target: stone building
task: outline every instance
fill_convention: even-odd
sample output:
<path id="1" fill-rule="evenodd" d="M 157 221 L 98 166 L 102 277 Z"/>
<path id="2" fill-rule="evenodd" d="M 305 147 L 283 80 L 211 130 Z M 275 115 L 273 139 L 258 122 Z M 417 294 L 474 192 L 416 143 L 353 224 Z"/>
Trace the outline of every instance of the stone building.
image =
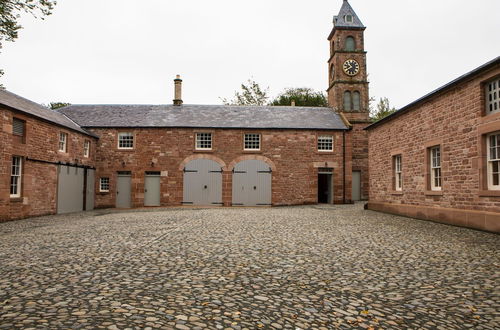
<path id="1" fill-rule="evenodd" d="M 413 102 L 391 115 L 367 127 L 369 138 L 370 193 L 368 207 L 369 209 L 491 231 L 500 232 L 500 56 L 493 60 Z"/>

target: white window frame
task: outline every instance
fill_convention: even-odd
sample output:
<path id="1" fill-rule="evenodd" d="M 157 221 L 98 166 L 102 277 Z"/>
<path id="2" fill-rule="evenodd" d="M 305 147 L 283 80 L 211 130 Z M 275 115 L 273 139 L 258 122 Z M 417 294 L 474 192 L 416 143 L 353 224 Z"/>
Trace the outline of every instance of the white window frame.
<path id="1" fill-rule="evenodd" d="M 21 197 L 22 185 L 22 166 L 23 162 L 22 157 L 18 156 L 13 156 L 12 159 L 11 166 L 11 170 L 10 193 L 10 197 L 13 198 L 17 198 Z M 15 187 L 15 191 L 13 191 L 13 187 Z"/>
<path id="2" fill-rule="evenodd" d="M 110 186 L 110 181 L 109 177 L 101 177 L 99 183 L 100 192 L 109 192 Z"/>
<path id="3" fill-rule="evenodd" d="M 85 158 L 89 158 L 90 154 L 90 146 L 91 144 L 89 140 L 85 140 L 84 143 L 84 156 Z"/>
<path id="4" fill-rule="evenodd" d="M 402 155 L 395 155 L 394 158 L 394 189 L 397 191 L 402 191 L 403 183 L 403 172 Z"/>
<path id="5" fill-rule="evenodd" d="M 486 108 L 486 115 L 497 113 L 500 113 L 500 77 L 498 77 L 493 80 L 485 84 L 485 88 Z"/>
<path id="6" fill-rule="evenodd" d="M 488 190 L 500 190 L 500 132 L 495 132 L 495 133 L 487 135 L 487 174 Z M 495 184 L 494 176 L 497 176 L 497 184 Z"/>
<path id="7" fill-rule="evenodd" d="M 353 21 L 353 15 L 347 14 L 349 15 L 345 15 L 344 18 L 345 22 L 348 23 L 352 23 Z"/>
<path id="8" fill-rule="evenodd" d="M 332 135 L 322 135 L 317 137 L 317 148 L 318 152 L 333 152 L 334 148 L 334 140 Z"/>
<path id="9" fill-rule="evenodd" d="M 435 146 L 430 148 L 429 152 L 430 170 L 430 184 L 431 190 L 436 191 L 442 191 L 442 181 L 441 158 L 441 146 Z"/>
<path id="10" fill-rule="evenodd" d="M 212 150 L 213 146 L 213 134 L 210 132 L 198 132 L 197 134 L 196 132 L 195 145 L 195 149 L 198 150 Z M 211 145 L 209 146 L 211 147 L 206 147 L 207 144 Z"/>
<path id="11" fill-rule="evenodd" d="M 244 136 L 243 140 L 244 150 L 247 151 L 260 151 L 261 147 L 261 135 L 257 133 L 245 133 Z"/>
<path id="12" fill-rule="evenodd" d="M 130 150 L 134 149 L 135 143 L 135 138 L 134 133 L 130 132 L 119 132 L 118 135 L 118 146 L 117 144 L 118 149 L 125 150 Z M 131 142 L 131 146 L 127 146 L 130 144 Z M 123 145 L 128 145 L 126 146 L 121 146 Z M 121 139 L 124 138 L 123 140 Z"/>
<path id="13" fill-rule="evenodd" d="M 59 140 L 58 151 L 66 153 L 67 151 L 68 133 L 64 132 L 60 132 L 59 135 Z"/>

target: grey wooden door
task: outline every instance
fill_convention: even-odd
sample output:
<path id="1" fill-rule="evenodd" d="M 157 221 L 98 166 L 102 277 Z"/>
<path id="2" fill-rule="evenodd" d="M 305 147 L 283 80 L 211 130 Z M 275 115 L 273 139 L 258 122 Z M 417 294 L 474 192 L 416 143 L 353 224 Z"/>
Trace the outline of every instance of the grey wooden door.
<path id="1" fill-rule="evenodd" d="M 94 209 L 95 188 L 95 170 L 91 169 L 87 169 L 87 173 L 86 192 L 86 205 L 85 210 L 89 211 Z"/>
<path id="2" fill-rule="evenodd" d="M 222 200 L 222 168 L 217 162 L 206 159 L 196 159 L 187 164 L 184 169 L 183 196 L 183 204 L 192 205 L 223 205 Z"/>
<path id="3" fill-rule="evenodd" d="M 117 177 L 116 206 L 118 208 L 131 208 L 131 174 L 127 173 L 119 173 Z"/>
<path id="4" fill-rule="evenodd" d="M 259 160 L 247 160 L 239 163 L 234 167 L 233 174 L 232 201 L 232 205 L 255 206 L 262 206 L 271 205 L 272 191 L 271 183 L 272 175 L 272 171 L 268 164 Z"/>
<path id="5" fill-rule="evenodd" d="M 160 206 L 160 178 L 161 180 L 160 172 L 146 172 L 145 180 L 144 201 L 144 206 Z"/>
<path id="6" fill-rule="evenodd" d="M 59 164 L 58 169 L 57 205 L 57 214 L 76 212 L 80 212 L 83 211 L 84 199 L 84 169 L 82 168 L 72 167 Z"/>
<path id="7" fill-rule="evenodd" d="M 361 199 L 361 172 L 359 171 L 353 171 L 352 174 L 352 200 L 355 201 L 360 201 Z"/>

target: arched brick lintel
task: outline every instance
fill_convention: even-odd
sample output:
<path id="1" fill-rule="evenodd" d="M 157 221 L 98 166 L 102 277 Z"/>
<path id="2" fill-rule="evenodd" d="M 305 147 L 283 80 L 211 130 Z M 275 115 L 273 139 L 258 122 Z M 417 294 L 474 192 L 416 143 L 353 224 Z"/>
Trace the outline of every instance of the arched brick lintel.
<path id="1" fill-rule="evenodd" d="M 190 162 L 197 159 L 208 159 L 216 162 L 221 166 L 223 171 L 227 171 L 227 166 L 223 160 L 215 156 L 208 154 L 196 154 L 198 155 L 193 155 L 186 158 L 182 161 L 179 167 L 179 170 L 184 170 L 185 166 Z"/>
<path id="2" fill-rule="evenodd" d="M 264 162 L 268 164 L 271 168 L 274 173 L 276 171 L 276 167 L 274 163 L 268 158 L 263 156 L 257 155 L 243 155 L 245 156 L 240 156 L 233 160 L 228 166 L 228 171 L 232 171 L 237 163 L 248 160 L 259 160 Z"/>

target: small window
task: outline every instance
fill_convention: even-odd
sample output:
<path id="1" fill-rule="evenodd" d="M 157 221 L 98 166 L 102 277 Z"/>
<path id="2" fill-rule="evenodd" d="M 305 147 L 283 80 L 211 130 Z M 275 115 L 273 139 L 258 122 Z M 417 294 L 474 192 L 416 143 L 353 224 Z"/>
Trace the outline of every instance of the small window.
<path id="1" fill-rule="evenodd" d="M 347 37 L 345 41 L 345 51 L 355 51 L 355 39 L 352 37 Z"/>
<path id="2" fill-rule="evenodd" d="M 333 151 L 333 136 L 319 136 L 318 139 L 318 151 Z"/>
<path id="3" fill-rule="evenodd" d="M 500 79 L 495 79 L 495 80 L 488 83 L 485 88 L 486 92 L 486 114 L 491 114 L 500 112 Z"/>
<path id="4" fill-rule="evenodd" d="M 134 147 L 134 134 L 132 133 L 127 132 L 123 132 L 118 134 L 118 148 L 121 149 L 133 149 Z"/>
<path id="5" fill-rule="evenodd" d="M 86 140 L 85 139 L 84 146 L 84 157 L 87 158 L 89 157 L 90 153 L 90 141 Z"/>
<path id="6" fill-rule="evenodd" d="M 397 155 L 395 156 L 394 157 L 394 187 L 396 191 L 402 191 L 402 157 L 401 155 Z"/>
<path id="7" fill-rule="evenodd" d="M 103 177 L 101 178 L 100 179 L 100 192 L 109 192 L 110 186 L 110 181 L 108 177 Z"/>
<path id="8" fill-rule="evenodd" d="M 25 121 L 17 118 L 13 118 L 13 134 L 15 135 L 24 137 L 25 135 Z"/>
<path id="9" fill-rule="evenodd" d="M 438 191 L 442 189 L 441 165 L 441 153 L 440 146 L 430 148 L 430 182 L 431 190 Z"/>
<path id="10" fill-rule="evenodd" d="M 63 132 L 60 132 L 59 137 L 59 149 L 57 149 L 61 152 L 67 152 L 67 144 L 68 134 Z"/>
<path id="11" fill-rule="evenodd" d="M 488 189 L 493 190 L 500 190 L 500 132 L 495 132 L 497 133 L 492 134 L 487 137 L 487 145 L 488 153 L 487 158 L 488 162 L 487 167 L 487 171 Z"/>
<path id="12" fill-rule="evenodd" d="M 358 91 L 354 91 L 352 95 L 353 99 L 352 97 L 353 110 L 355 111 L 359 111 L 360 109 L 360 93 Z"/>
<path id="13" fill-rule="evenodd" d="M 345 90 L 344 95 L 343 102 L 344 110 L 349 111 L 353 110 L 352 109 L 351 94 L 351 92 Z"/>
<path id="14" fill-rule="evenodd" d="M 353 21 L 353 16 L 351 15 L 345 15 L 344 18 L 345 22 L 348 23 L 352 23 Z"/>
<path id="15" fill-rule="evenodd" d="M 260 134 L 245 134 L 244 137 L 244 150 L 260 150 Z"/>
<path id="16" fill-rule="evenodd" d="M 18 156 L 14 156 L 13 158 L 12 156 L 11 173 L 10 195 L 10 197 L 21 197 L 21 192 L 22 170 L 22 158 Z"/>
<path id="17" fill-rule="evenodd" d="M 196 149 L 199 150 L 211 150 L 212 148 L 212 133 L 196 133 Z"/>

